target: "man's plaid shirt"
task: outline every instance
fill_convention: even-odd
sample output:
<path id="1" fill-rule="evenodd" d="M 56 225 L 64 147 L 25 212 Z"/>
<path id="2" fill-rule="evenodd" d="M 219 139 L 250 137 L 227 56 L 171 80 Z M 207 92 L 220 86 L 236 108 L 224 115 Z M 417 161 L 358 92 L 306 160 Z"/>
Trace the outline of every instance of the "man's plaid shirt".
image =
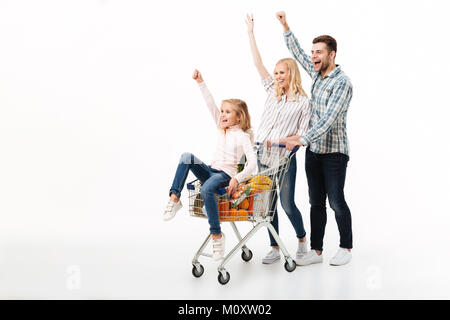
<path id="1" fill-rule="evenodd" d="M 297 60 L 312 78 L 311 96 L 312 112 L 310 120 L 310 129 L 306 134 L 301 137 L 300 142 L 304 145 L 310 147 L 310 151 L 321 154 L 332 153 L 337 152 L 349 155 L 349 150 L 346 129 L 346 118 L 348 109 L 352 96 L 352 85 L 350 80 L 338 66 L 323 79 L 321 73 L 314 71 L 311 57 L 306 54 L 300 46 L 292 32 L 289 30 L 283 34 L 285 41 L 289 50 Z"/>

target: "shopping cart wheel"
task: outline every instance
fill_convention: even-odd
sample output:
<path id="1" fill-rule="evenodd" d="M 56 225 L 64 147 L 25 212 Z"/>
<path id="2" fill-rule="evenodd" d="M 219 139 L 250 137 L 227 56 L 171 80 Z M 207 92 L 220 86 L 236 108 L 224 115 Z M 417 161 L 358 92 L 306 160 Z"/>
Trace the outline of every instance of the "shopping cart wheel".
<path id="1" fill-rule="evenodd" d="M 220 284 L 224 285 L 228 283 L 230 279 L 230 275 L 227 271 L 225 278 L 222 273 L 222 272 L 219 271 L 218 280 Z"/>
<path id="2" fill-rule="evenodd" d="M 295 270 L 296 268 L 296 263 L 294 261 L 290 260 L 290 264 L 288 260 L 287 259 L 284 265 L 284 266 L 286 270 L 286 271 L 291 272 Z"/>
<path id="3" fill-rule="evenodd" d="M 196 265 L 193 265 L 192 272 L 193 275 L 198 278 L 202 276 L 204 272 L 204 268 L 200 263 L 199 265 L 199 269 L 197 269 Z"/>
<path id="4" fill-rule="evenodd" d="M 252 259 L 253 255 L 252 251 L 248 249 L 247 248 L 248 253 L 247 254 L 245 250 L 242 251 L 241 258 L 246 262 L 250 261 Z"/>

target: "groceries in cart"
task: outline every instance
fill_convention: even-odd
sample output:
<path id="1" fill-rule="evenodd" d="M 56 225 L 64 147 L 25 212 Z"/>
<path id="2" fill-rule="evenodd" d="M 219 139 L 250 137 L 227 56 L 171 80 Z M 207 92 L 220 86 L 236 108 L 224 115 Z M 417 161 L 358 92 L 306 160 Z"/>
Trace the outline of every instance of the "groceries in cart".
<path id="1" fill-rule="evenodd" d="M 217 201 L 220 221 L 240 221 L 251 220 L 257 216 L 263 216 L 264 204 L 264 199 L 269 197 L 265 196 L 270 193 L 273 183 L 272 179 L 264 175 L 256 175 L 245 183 L 241 183 L 231 197 L 228 196 L 225 188 L 220 188 L 217 193 L 216 197 Z M 195 197 L 192 202 L 190 210 L 192 215 L 203 217 L 207 217 L 207 213 L 199 191 L 201 186 L 197 183 L 197 192 L 195 192 L 196 187 L 192 183 L 187 186 L 188 190 L 193 190 L 194 192 L 191 196 Z"/>

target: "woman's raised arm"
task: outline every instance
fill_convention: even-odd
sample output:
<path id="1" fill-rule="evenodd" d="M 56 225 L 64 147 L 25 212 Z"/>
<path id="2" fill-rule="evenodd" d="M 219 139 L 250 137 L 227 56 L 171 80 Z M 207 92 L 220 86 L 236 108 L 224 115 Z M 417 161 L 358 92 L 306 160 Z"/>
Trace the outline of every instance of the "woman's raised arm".
<path id="1" fill-rule="evenodd" d="M 253 15 L 248 16 L 250 15 L 247 14 L 246 21 L 251 50 L 252 52 L 253 60 L 258 72 L 260 75 L 262 80 L 263 80 L 267 79 L 270 75 L 267 70 L 263 64 L 262 59 L 258 50 L 255 38 L 253 31 L 254 27 L 254 20 Z"/>

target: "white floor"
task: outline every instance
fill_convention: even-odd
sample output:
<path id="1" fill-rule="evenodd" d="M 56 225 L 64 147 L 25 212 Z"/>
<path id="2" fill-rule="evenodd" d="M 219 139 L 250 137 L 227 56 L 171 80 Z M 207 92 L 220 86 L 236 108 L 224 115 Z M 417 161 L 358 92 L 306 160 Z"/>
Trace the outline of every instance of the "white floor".
<path id="1" fill-rule="evenodd" d="M 407 227 L 405 237 L 392 237 L 388 223 L 384 230 L 379 230 L 381 223 L 363 224 L 354 218 L 354 231 L 355 244 L 352 263 L 341 267 L 332 267 L 327 263 L 337 249 L 338 234 L 334 218 L 330 213 L 325 241 L 324 263 L 300 268 L 289 274 L 283 267 L 284 261 L 270 265 L 261 264 L 260 259 L 268 251 L 266 230 L 262 230 L 247 243 L 254 255 L 252 260 L 245 264 L 237 254 L 226 267 L 232 278 L 226 286 L 219 285 L 217 278 L 216 263 L 206 258 L 201 259 L 206 271 L 201 278 L 194 278 L 191 273 L 191 259 L 206 235 L 207 227 L 204 219 L 192 218 L 185 213 L 166 223 L 149 215 L 135 216 L 131 219 L 123 216 L 106 217 L 102 220 L 84 217 L 66 224 L 57 220 L 51 225 L 40 224 L 38 220 L 21 224 L 17 222 L 15 229 L 1 230 L 0 281 L 0 298 L 5 299 L 433 299 L 450 299 L 450 277 L 447 271 L 448 257 L 425 241 L 408 240 Z M 286 217 L 281 216 L 281 235 L 290 253 L 295 254 L 296 240 Z M 224 224 L 223 229 L 227 236 L 227 245 L 230 249 L 235 240 L 230 225 Z M 248 222 L 237 224 L 244 235 L 251 226 Z M 304 216 L 305 226 L 309 225 L 309 218 Z M 393 245 L 394 239 L 402 239 Z M 400 223 L 394 223 L 396 230 Z"/>

